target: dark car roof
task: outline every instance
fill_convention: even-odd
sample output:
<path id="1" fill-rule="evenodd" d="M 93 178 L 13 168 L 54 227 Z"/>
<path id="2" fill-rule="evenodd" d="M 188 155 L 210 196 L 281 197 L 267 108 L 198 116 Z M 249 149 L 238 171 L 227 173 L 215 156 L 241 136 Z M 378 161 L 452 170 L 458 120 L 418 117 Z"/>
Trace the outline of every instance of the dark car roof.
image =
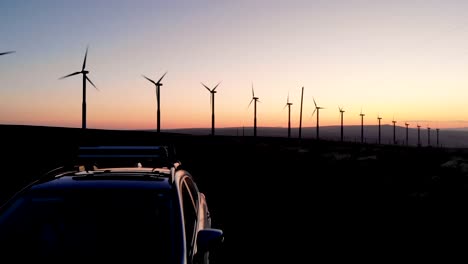
<path id="1" fill-rule="evenodd" d="M 153 172 L 149 169 L 121 168 L 116 169 L 101 169 L 96 171 L 80 172 L 72 172 L 49 178 L 37 181 L 31 186 L 30 190 L 56 190 L 79 189 L 168 189 L 174 188 L 170 181 L 169 175 L 165 172 Z"/>

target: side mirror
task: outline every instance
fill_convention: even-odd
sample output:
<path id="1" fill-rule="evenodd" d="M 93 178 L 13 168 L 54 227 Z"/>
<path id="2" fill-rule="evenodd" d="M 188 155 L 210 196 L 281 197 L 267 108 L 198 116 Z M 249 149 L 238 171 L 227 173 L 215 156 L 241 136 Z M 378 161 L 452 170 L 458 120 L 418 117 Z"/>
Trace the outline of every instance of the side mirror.
<path id="1" fill-rule="evenodd" d="M 197 251 L 200 253 L 208 252 L 209 251 L 216 248 L 221 245 L 224 240 L 224 235 L 222 230 L 218 229 L 211 228 L 207 228 L 205 229 L 199 230 L 197 236 Z"/>

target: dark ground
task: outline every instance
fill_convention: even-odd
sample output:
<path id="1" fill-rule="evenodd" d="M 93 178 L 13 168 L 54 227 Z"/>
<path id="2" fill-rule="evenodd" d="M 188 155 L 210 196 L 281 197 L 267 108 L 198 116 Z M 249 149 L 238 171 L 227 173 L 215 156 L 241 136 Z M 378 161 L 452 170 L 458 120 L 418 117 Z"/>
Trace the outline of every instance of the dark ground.
<path id="1" fill-rule="evenodd" d="M 441 165 L 455 157 L 468 160 L 467 150 L 366 145 L 325 141 L 272 138 L 190 136 L 173 134 L 165 134 L 158 136 L 153 132 L 90 130 L 83 132 L 79 129 L 14 126 L 0 125 L 2 140 L 0 200 L 4 200 L 29 181 L 73 158 L 77 146 L 89 144 L 154 145 L 164 142 L 173 144 L 183 165 L 195 178 L 201 191 L 205 193 L 213 218 L 213 226 L 224 230 L 225 236 L 224 246 L 213 258 L 217 263 L 292 262 L 301 260 L 307 263 L 325 259 L 329 263 L 337 259 L 356 260 L 377 260 L 403 256 L 407 254 L 428 256 L 433 253 L 432 249 L 442 244 L 446 245 L 464 237 L 468 219 L 465 215 L 468 200 L 467 175 L 460 167 L 447 168 Z"/>

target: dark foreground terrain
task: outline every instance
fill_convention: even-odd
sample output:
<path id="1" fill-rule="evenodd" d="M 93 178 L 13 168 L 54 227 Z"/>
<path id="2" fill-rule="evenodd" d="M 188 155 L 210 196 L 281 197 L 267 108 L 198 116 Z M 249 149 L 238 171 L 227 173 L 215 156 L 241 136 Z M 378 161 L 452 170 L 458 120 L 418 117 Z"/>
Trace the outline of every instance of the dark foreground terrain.
<path id="1" fill-rule="evenodd" d="M 177 134 L 163 134 L 159 136 L 152 132 L 92 130 L 0 125 L 2 146 L 0 198 L 3 202 L 23 185 L 51 169 L 59 166 L 71 159 L 79 145 L 101 144 L 126 145 L 155 145 L 163 143 L 173 144 L 183 165 L 196 179 L 202 192 L 206 194 L 214 221 L 213 225 L 225 231 L 225 244 L 223 249 L 212 258 L 218 263 L 250 263 L 281 262 L 292 263 L 300 260 L 305 263 L 321 260 L 332 262 L 337 259 L 354 260 L 372 259 L 377 261 L 409 254 L 424 256 L 431 255 L 434 248 L 466 239 L 465 227 L 468 223 L 465 213 L 468 207 L 468 155 L 465 149 L 448 149 L 365 145 L 327 141 L 303 140 L 267 137 L 262 138 L 215 136 L 193 136 Z"/>

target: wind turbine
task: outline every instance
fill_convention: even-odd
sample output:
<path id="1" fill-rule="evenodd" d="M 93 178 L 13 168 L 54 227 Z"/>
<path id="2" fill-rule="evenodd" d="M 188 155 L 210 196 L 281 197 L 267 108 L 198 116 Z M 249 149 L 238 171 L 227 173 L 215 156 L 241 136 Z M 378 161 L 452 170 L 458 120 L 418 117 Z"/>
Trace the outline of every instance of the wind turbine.
<path id="1" fill-rule="evenodd" d="M 394 144 L 397 144 L 396 139 L 396 122 L 398 122 L 394 120 L 394 117 L 392 121 L 393 125 L 393 140 Z"/>
<path id="2" fill-rule="evenodd" d="M 409 124 L 406 122 L 405 121 L 406 131 L 406 144 L 408 147 L 409 143 L 408 132 L 408 128 Z"/>
<path id="3" fill-rule="evenodd" d="M 363 122 L 365 114 L 362 113 L 362 109 L 361 107 L 361 111 L 359 115 L 361 116 L 361 143 L 364 143 L 364 127 Z"/>
<path id="4" fill-rule="evenodd" d="M 300 112 L 299 127 L 299 139 L 303 138 L 302 137 L 302 115 L 303 101 L 304 87 L 302 87 L 301 98 Z"/>
<path id="5" fill-rule="evenodd" d="M 252 98 L 248 106 L 249 107 L 253 101 L 254 103 L 254 137 L 258 136 L 257 135 L 257 102 L 260 102 L 258 97 L 255 97 L 254 93 L 253 84 L 252 82 Z"/>
<path id="6" fill-rule="evenodd" d="M 427 127 L 428 135 L 428 146 L 432 145 L 430 143 L 430 132 L 431 128 L 429 127 Z"/>
<path id="7" fill-rule="evenodd" d="M 72 73 L 68 75 L 64 76 L 58 79 L 63 79 L 72 76 L 80 74 L 84 75 L 83 76 L 83 87 L 82 116 L 82 128 L 86 130 L 86 81 L 87 81 L 97 89 L 97 88 L 94 84 L 86 75 L 90 72 L 86 70 L 85 69 L 87 56 L 88 50 L 88 46 L 86 49 L 84 60 L 81 71 Z"/>
<path id="8" fill-rule="evenodd" d="M 418 124 L 417 123 L 418 135 L 418 147 L 422 146 L 421 145 L 420 134 L 420 127 L 422 127 Z"/>
<path id="9" fill-rule="evenodd" d="M 318 141 L 319 137 L 319 110 L 321 109 L 325 109 L 322 107 L 317 106 L 315 99 L 313 97 L 313 103 L 314 101 L 315 108 L 313 112 L 311 117 L 313 116 L 316 111 L 317 113 L 316 130 L 316 138 Z"/>
<path id="10" fill-rule="evenodd" d="M 342 143 L 343 141 L 343 135 L 344 137 L 343 128 L 343 115 L 345 111 L 344 111 L 342 107 L 339 106 L 338 108 L 340 113 L 341 119 L 341 130 L 340 133 L 341 131 L 340 139 Z"/>
<path id="11" fill-rule="evenodd" d="M 12 54 L 10 53 L 15 53 L 15 51 L 8 51 L 6 52 L 2 52 L 1 51 L 0 56 L 3 55 Z"/>
<path id="12" fill-rule="evenodd" d="M 289 102 L 289 94 L 288 92 L 287 102 L 283 109 L 287 107 L 288 107 L 288 138 L 292 137 L 291 136 L 291 121 L 290 123 L 291 117 L 291 105 L 294 103 Z"/>
<path id="13" fill-rule="evenodd" d="M 382 116 L 381 118 L 379 114 L 377 118 L 378 120 L 378 144 L 381 144 L 381 122 Z"/>
<path id="14" fill-rule="evenodd" d="M 219 82 L 213 89 L 209 89 L 205 84 L 201 83 L 210 93 L 211 100 L 210 101 L 211 106 L 212 110 L 212 129 L 211 135 L 214 136 L 215 134 L 215 113 L 214 109 L 215 101 L 215 95 L 216 91 L 215 90 L 221 82 Z"/>
<path id="15" fill-rule="evenodd" d="M 165 72 L 160 79 L 156 82 L 149 78 L 144 75 L 142 75 L 143 77 L 152 83 L 156 86 L 157 108 L 157 133 L 160 133 L 160 87 L 164 85 L 161 82 L 167 73 L 168 72 Z"/>

